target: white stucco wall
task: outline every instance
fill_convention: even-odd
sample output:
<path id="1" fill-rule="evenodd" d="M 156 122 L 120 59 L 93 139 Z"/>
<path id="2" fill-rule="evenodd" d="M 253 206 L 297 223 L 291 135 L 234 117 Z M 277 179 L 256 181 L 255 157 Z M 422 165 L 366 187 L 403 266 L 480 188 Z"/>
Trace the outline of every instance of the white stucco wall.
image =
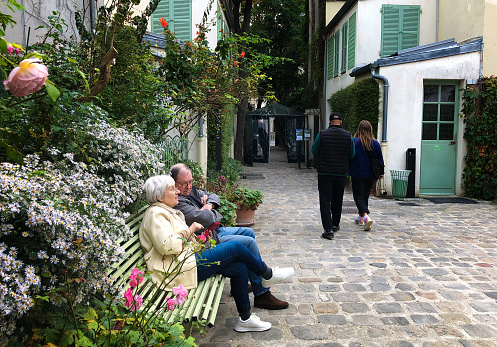
<path id="1" fill-rule="evenodd" d="M 465 79 L 474 79 L 478 78 L 480 58 L 480 52 L 475 52 L 460 55 L 423 61 L 419 62 L 382 67 L 377 73 L 387 78 L 389 82 L 389 97 L 387 128 L 387 144 L 383 143 L 383 147 L 386 170 L 385 181 L 388 194 L 391 195 L 391 188 L 392 184 L 389 169 L 405 169 L 405 157 L 407 148 L 416 148 L 416 176 L 415 180 L 416 196 L 419 196 L 419 182 L 422 124 L 423 80 L 455 80 L 460 81 L 459 88 L 465 88 Z M 464 128 L 463 119 L 458 118 L 458 137 L 456 141 L 457 151 L 456 194 L 462 194 L 461 179 L 464 162 L 463 158 L 466 153 L 466 145 L 463 138 Z M 378 138 L 383 138 L 381 133 L 383 116 L 380 120 Z"/>

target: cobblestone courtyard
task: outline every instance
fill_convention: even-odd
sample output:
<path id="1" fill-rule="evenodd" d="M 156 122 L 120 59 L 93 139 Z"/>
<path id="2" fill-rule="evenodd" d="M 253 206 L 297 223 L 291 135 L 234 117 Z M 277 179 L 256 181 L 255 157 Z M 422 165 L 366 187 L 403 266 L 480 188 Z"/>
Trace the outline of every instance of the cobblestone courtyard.
<path id="1" fill-rule="evenodd" d="M 372 232 L 365 232 L 353 222 L 356 210 L 350 192 L 345 193 L 341 229 L 332 241 L 320 238 L 322 231 L 319 212 L 316 171 L 312 169 L 298 169 L 296 163 L 287 163 L 285 153 L 277 150 L 271 152 L 271 164 L 254 163 L 254 167 L 244 167 L 248 179 L 240 180 L 243 186 L 262 190 L 265 202 L 257 210 L 254 228 L 263 259 L 271 266 L 294 266 L 295 274 L 291 280 L 270 289 L 277 297 L 290 302 L 290 308 L 279 311 L 271 311 L 254 308 L 253 312 L 273 324 L 272 330 L 260 333 L 237 333 L 233 329 L 237 315 L 233 299 L 229 295 L 229 283 L 226 287 L 215 327 L 206 330 L 206 335 L 193 333 L 199 346 L 312 346 L 316 347 L 333 346 L 441 346 L 497 346 L 497 237 L 496 222 L 497 206 L 489 202 L 470 204 L 447 203 L 438 205 L 424 198 L 408 199 L 401 203 L 387 198 L 372 198 L 370 204 L 371 215 L 374 220 Z"/>

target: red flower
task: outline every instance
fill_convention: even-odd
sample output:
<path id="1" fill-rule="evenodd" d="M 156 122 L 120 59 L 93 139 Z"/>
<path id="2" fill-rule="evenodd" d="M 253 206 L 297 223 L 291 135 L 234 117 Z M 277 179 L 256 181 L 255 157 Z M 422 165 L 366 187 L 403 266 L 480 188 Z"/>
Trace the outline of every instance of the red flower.
<path id="1" fill-rule="evenodd" d="M 164 18 L 160 18 L 159 20 L 162 27 L 167 27 L 168 25 L 168 23 Z"/>
<path id="2" fill-rule="evenodd" d="M 237 61 L 234 61 L 234 66 L 237 66 L 238 62 L 237 64 Z"/>
<path id="3" fill-rule="evenodd" d="M 243 57 L 245 56 L 245 52 L 243 50 L 240 55 L 240 57 L 244 58 Z"/>

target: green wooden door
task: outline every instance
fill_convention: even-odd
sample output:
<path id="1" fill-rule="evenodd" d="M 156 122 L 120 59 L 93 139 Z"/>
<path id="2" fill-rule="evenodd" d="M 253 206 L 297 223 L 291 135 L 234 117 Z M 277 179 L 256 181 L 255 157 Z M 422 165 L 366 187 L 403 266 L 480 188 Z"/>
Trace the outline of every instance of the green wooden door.
<path id="1" fill-rule="evenodd" d="M 458 90 L 456 82 L 451 82 L 433 83 L 425 82 L 424 87 L 423 116 L 420 167 L 420 180 L 419 193 L 426 195 L 455 195 L 456 156 L 457 120 L 457 110 Z"/>

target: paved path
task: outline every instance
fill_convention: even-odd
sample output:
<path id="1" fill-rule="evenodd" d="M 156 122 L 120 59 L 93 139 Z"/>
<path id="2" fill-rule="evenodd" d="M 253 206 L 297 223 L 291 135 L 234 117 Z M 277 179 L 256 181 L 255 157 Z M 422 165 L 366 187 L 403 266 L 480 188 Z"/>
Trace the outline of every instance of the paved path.
<path id="1" fill-rule="evenodd" d="M 425 199 L 408 199 L 403 203 L 385 198 L 372 198 L 370 204 L 371 215 L 375 221 L 371 232 L 363 232 L 353 221 L 355 211 L 350 192 L 344 195 L 345 207 L 340 230 L 333 241 L 322 239 L 317 190 L 317 175 L 314 169 L 298 169 L 296 163 L 287 163 L 284 152 L 272 151 L 271 164 L 258 163 L 244 169 L 249 178 L 241 181 L 242 185 L 262 191 L 265 197 L 264 202 L 257 211 L 254 228 L 263 258 L 270 266 L 294 266 L 295 276 L 286 283 L 276 285 L 271 290 L 276 296 L 291 302 L 287 310 L 271 311 L 254 308 L 253 312 L 273 324 L 272 330 L 260 333 L 238 333 L 233 330 L 236 314 L 234 301 L 229 295 L 229 284 L 226 288 L 215 327 L 206 330 L 206 335 L 193 334 L 199 346 L 286 346 L 290 347 L 355 346 L 421 346 L 425 347 L 460 346 L 470 347 L 497 346 L 497 205 L 487 202 L 472 204 L 437 204 Z M 263 178 L 251 179 L 261 173 Z"/>

